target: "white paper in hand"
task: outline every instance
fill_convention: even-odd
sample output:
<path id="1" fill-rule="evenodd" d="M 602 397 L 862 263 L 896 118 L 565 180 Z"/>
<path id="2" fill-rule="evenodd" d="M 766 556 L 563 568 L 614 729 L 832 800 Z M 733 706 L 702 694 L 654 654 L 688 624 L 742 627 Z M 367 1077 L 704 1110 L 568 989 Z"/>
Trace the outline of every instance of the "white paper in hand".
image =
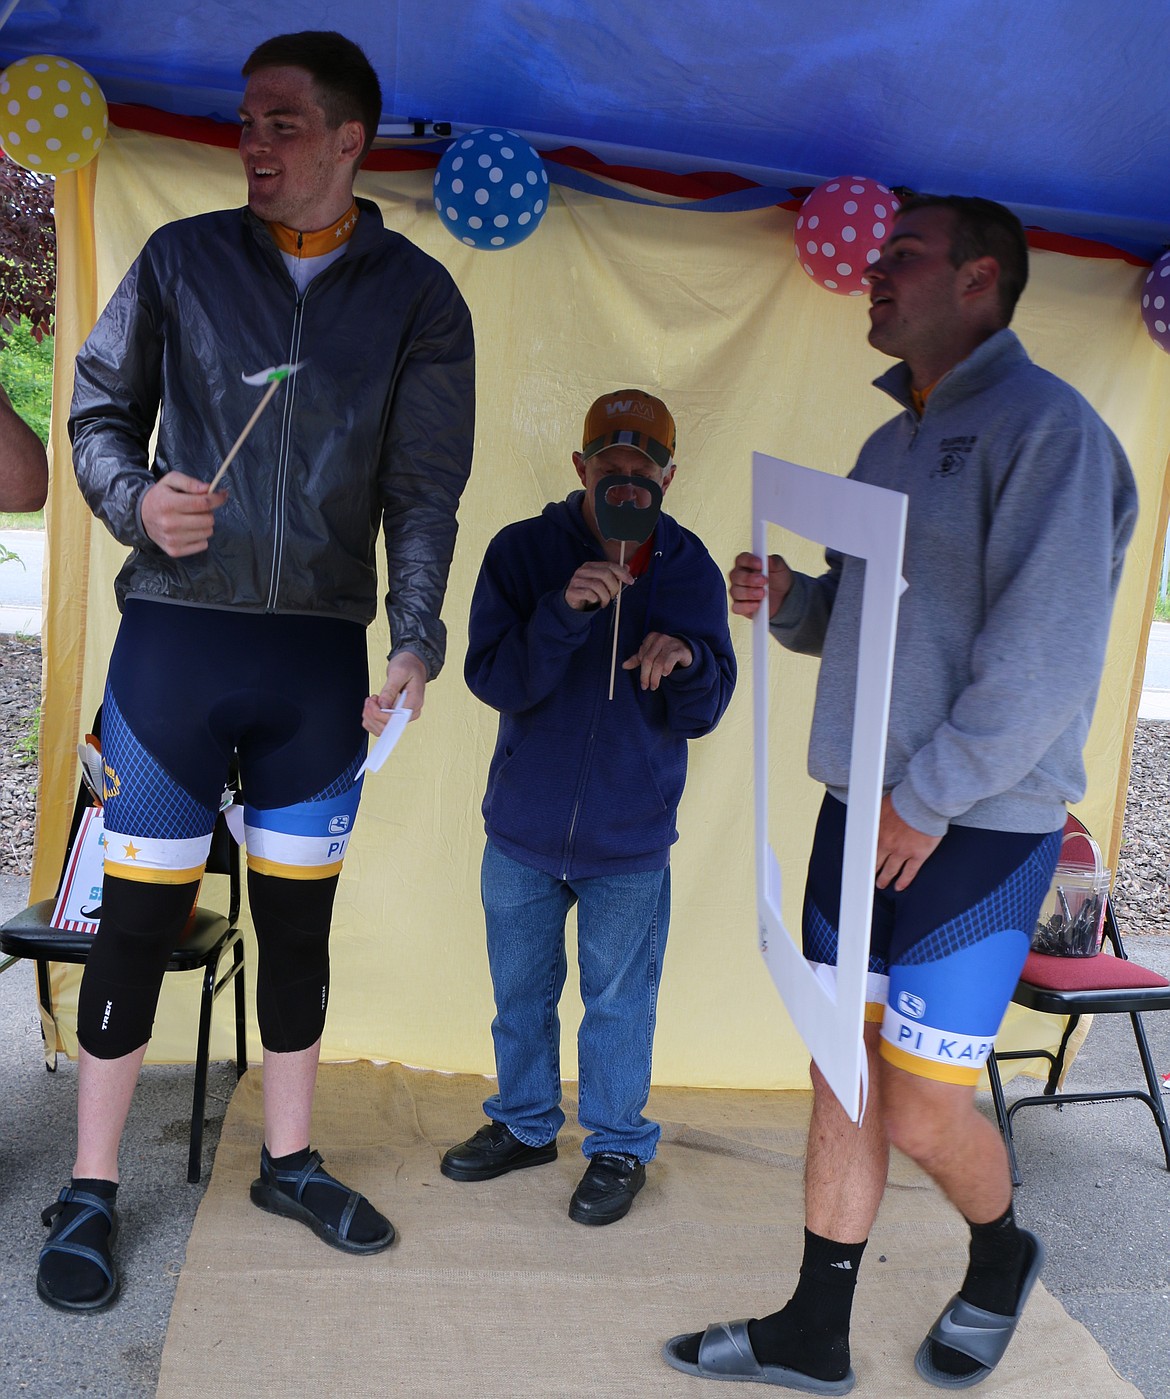
<path id="1" fill-rule="evenodd" d="M 370 750 L 365 760 L 355 776 L 355 781 L 365 773 L 378 771 L 390 755 L 412 715 L 412 711 L 404 707 L 403 695 L 401 695 L 392 710 L 383 710 L 389 717 L 385 728 Z"/>

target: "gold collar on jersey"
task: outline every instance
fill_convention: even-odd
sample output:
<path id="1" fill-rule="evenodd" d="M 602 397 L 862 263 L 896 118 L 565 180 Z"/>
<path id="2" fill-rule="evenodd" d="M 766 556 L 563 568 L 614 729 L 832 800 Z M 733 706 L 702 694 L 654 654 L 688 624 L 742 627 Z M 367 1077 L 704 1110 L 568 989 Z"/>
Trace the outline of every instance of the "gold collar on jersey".
<path id="1" fill-rule="evenodd" d="M 268 223 L 267 226 L 279 250 L 284 253 L 307 258 L 322 256 L 343 245 L 351 236 L 359 215 L 359 210 L 355 200 L 341 218 L 328 228 L 319 231 L 301 232 L 278 223 Z"/>

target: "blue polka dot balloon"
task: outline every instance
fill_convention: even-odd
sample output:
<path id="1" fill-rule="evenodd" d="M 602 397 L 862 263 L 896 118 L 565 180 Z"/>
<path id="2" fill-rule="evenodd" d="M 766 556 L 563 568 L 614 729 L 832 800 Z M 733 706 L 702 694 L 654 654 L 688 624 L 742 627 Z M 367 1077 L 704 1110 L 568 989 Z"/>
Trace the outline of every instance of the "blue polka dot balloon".
<path id="1" fill-rule="evenodd" d="M 476 249 L 497 250 L 512 247 L 527 238 L 536 228 L 548 207 L 549 179 L 538 153 L 522 138 L 507 129 L 478 128 L 454 140 L 440 161 L 434 180 L 435 207 L 448 230 L 463 243 Z"/>

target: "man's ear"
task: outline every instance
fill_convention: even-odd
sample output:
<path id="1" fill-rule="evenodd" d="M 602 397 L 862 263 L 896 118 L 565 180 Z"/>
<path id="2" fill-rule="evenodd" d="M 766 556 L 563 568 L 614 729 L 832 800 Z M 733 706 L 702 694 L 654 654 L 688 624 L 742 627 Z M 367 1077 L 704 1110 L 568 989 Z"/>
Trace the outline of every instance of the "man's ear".
<path id="1" fill-rule="evenodd" d="M 676 470 L 677 463 L 672 461 L 670 465 L 664 472 L 661 484 L 661 488 L 664 494 L 672 481 Z"/>
<path id="2" fill-rule="evenodd" d="M 572 455 L 572 461 L 583 486 L 586 481 L 586 461 L 580 452 L 575 451 Z"/>
<path id="3" fill-rule="evenodd" d="M 982 296 L 990 292 L 993 296 L 998 297 L 998 286 L 1000 274 L 1000 266 L 996 259 L 989 255 L 969 260 L 963 267 L 962 291 L 964 295 Z"/>
<path id="4" fill-rule="evenodd" d="M 339 151 L 339 159 L 347 163 L 352 163 L 356 161 L 363 148 L 366 138 L 363 124 L 357 120 L 350 120 L 342 123 L 339 129 L 340 142 Z"/>

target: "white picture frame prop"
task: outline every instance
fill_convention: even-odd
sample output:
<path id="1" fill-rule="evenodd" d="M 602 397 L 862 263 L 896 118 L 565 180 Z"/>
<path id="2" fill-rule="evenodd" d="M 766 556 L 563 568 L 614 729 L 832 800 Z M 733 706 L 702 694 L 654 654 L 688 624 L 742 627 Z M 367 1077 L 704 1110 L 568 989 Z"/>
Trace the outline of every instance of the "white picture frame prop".
<path id="1" fill-rule="evenodd" d="M 767 656 L 772 645 L 767 604 L 757 612 L 753 641 L 754 771 L 757 904 L 761 953 L 788 1012 L 811 1055 L 851 1120 L 857 1122 L 864 1109 L 865 1057 L 863 1035 L 867 969 L 885 755 L 899 600 L 905 585 L 901 575 L 908 499 L 901 493 L 819 472 L 757 452 L 753 454 L 753 552 L 766 560 L 769 522 L 840 552 L 866 560 L 842 878 L 837 978 L 821 980 L 803 957 L 799 942 L 786 929 L 781 910 L 781 870 L 769 837 L 768 802 L 769 685 Z"/>

